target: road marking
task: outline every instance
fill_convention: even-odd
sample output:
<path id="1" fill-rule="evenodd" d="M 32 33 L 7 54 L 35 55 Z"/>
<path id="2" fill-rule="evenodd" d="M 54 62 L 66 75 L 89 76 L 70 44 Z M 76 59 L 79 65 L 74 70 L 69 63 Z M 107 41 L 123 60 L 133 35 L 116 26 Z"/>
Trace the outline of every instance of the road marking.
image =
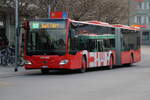
<path id="1" fill-rule="evenodd" d="M 14 84 L 6 82 L 0 82 L 0 87 L 5 87 L 10 86 L 14 86 Z"/>

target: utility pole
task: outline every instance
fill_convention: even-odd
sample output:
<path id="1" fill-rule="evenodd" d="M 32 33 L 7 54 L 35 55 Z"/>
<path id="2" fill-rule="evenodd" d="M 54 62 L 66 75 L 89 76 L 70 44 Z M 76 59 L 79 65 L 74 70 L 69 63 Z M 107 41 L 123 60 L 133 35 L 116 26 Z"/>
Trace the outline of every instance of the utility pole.
<path id="1" fill-rule="evenodd" d="M 126 1 L 128 2 L 128 26 L 130 26 L 130 0 Z"/>
<path id="2" fill-rule="evenodd" d="M 48 18 L 50 18 L 51 7 L 49 3 L 48 10 Z"/>
<path id="3" fill-rule="evenodd" d="M 16 39 L 15 52 L 15 70 L 14 68 L 15 72 L 18 71 L 18 67 L 19 53 L 19 0 L 15 0 L 15 6 L 16 4 L 15 8 L 16 6 L 15 11 L 15 20 L 16 22 L 15 23 L 16 27 L 15 25 L 16 31 Z"/>

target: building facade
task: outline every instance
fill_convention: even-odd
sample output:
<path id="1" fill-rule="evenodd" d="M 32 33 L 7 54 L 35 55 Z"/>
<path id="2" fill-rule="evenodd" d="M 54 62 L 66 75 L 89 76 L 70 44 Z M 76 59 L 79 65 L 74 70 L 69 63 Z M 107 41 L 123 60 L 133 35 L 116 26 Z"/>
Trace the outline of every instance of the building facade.
<path id="1" fill-rule="evenodd" d="M 3 46 L 1 45 L 5 44 L 5 42 L 9 42 L 7 43 L 6 44 L 10 45 L 14 45 L 15 43 L 15 25 L 14 10 L 11 8 L 9 8 L 3 5 L 0 5 L 0 36 L 1 42 L 0 46 Z"/>
<path id="2" fill-rule="evenodd" d="M 142 28 L 141 27 L 142 31 L 142 44 L 146 45 L 150 45 L 150 0 L 129 0 L 129 4 L 130 8 L 129 15 L 130 17 L 128 23 L 130 25 L 140 25 Z"/>

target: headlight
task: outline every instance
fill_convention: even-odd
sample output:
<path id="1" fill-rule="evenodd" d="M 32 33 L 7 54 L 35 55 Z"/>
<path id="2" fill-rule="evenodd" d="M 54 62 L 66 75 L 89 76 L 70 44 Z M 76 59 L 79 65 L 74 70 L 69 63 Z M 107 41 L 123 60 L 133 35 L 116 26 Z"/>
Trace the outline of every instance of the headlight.
<path id="1" fill-rule="evenodd" d="M 70 61 L 68 60 L 63 60 L 58 64 L 62 65 L 66 64 Z"/>
<path id="2" fill-rule="evenodd" d="M 24 64 L 29 65 L 33 64 L 31 62 L 31 61 L 26 60 L 25 59 Z"/>

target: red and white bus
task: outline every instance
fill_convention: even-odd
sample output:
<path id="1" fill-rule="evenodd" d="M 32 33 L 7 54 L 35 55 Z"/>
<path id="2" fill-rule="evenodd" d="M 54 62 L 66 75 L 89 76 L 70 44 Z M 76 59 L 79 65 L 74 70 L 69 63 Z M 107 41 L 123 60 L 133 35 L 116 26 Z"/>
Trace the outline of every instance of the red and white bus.
<path id="1" fill-rule="evenodd" d="M 88 68 L 107 66 L 110 70 L 114 65 L 119 65 L 130 64 L 138 62 L 141 60 L 140 33 L 140 29 L 122 25 L 111 25 L 107 23 L 95 21 L 76 21 L 69 19 L 36 19 L 34 20 L 29 20 L 25 21 L 26 24 L 24 28 L 25 30 L 24 55 L 25 63 L 24 65 L 25 69 L 41 69 L 41 73 L 48 73 L 49 70 L 56 69 L 54 70 L 67 69 L 72 70 L 77 69 L 81 72 L 86 72 L 84 71 Z"/>

